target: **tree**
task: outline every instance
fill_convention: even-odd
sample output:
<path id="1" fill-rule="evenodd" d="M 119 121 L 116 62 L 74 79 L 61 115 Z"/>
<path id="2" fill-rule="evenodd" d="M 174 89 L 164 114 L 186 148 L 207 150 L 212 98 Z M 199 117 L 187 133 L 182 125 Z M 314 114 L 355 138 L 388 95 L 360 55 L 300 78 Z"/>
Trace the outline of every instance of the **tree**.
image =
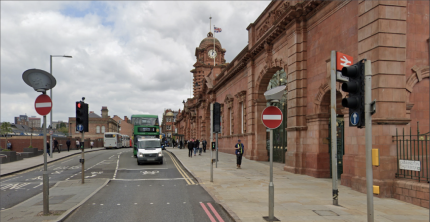
<path id="1" fill-rule="evenodd" d="M 65 126 L 60 128 L 59 127 L 58 131 L 66 135 L 67 137 L 68 135 L 68 128 Z"/>
<path id="2" fill-rule="evenodd" d="M 11 133 L 12 131 L 11 124 L 8 122 L 3 122 L 0 127 L 0 133 L 1 135 L 5 135 L 6 139 L 5 140 L 5 147 L 7 147 L 7 134 Z"/>

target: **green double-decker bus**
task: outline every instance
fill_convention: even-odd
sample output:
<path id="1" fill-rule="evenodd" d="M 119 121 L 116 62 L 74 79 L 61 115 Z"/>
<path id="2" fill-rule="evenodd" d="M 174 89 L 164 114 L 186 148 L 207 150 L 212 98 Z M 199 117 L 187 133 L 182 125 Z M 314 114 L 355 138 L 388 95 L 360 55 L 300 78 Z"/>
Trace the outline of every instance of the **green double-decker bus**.
<path id="1" fill-rule="evenodd" d="M 136 145 L 139 138 L 160 138 L 160 134 L 159 125 L 158 115 L 142 114 L 133 114 L 131 117 L 131 124 L 132 122 L 134 128 L 133 131 L 133 152 L 134 156 L 137 156 L 137 149 Z"/>

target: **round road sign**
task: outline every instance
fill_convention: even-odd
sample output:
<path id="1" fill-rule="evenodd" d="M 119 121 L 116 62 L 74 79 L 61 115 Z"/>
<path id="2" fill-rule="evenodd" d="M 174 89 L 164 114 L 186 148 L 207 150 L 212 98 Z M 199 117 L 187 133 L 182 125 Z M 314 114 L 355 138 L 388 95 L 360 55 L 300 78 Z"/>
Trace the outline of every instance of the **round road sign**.
<path id="1" fill-rule="evenodd" d="M 35 101 L 35 109 L 38 114 L 44 116 L 50 113 L 52 106 L 52 101 L 50 97 L 46 95 L 42 94 L 37 97 Z"/>
<path id="2" fill-rule="evenodd" d="M 262 121 L 265 126 L 270 129 L 274 129 L 278 128 L 281 124 L 283 119 L 283 115 L 281 110 L 278 107 L 274 106 L 269 106 L 264 109 L 262 113 Z"/>

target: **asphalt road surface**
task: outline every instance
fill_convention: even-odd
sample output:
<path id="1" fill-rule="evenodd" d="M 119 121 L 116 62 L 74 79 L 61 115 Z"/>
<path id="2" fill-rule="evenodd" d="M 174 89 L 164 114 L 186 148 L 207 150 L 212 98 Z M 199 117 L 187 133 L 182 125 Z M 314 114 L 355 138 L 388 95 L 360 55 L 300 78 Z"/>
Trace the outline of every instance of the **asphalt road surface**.
<path id="1" fill-rule="evenodd" d="M 0 206 L 1 210 L 7 209 L 36 195 L 43 192 L 43 166 L 1 178 L 0 183 L 0 192 L 1 196 L 0 201 Z M 85 178 L 112 178 L 116 168 L 118 154 L 127 151 L 131 152 L 131 149 L 112 149 L 108 150 L 105 150 L 87 153 L 85 155 Z M 79 154 L 48 164 L 49 180 L 49 185 L 50 187 L 54 186 L 57 182 L 66 180 L 81 179 L 81 165 L 79 162 L 81 155 Z"/>
<path id="2" fill-rule="evenodd" d="M 111 157 L 111 159 L 103 164 L 98 165 L 94 169 L 103 173 L 96 176 L 106 175 L 104 171 L 112 173 L 112 162 L 115 162 L 115 168 L 110 182 L 68 217 L 65 221 L 71 222 L 78 221 L 142 221 L 149 222 L 153 221 L 180 222 L 207 222 L 227 222 L 232 221 L 226 213 L 182 166 L 169 152 L 163 150 L 164 158 L 164 163 L 161 165 L 157 163 L 138 165 L 136 159 L 132 155 L 132 149 L 124 149 L 113 151 L 98 151 L 105 157 Z M 119 153 L 114 157 L 109 156 L 113 153 Z"/>

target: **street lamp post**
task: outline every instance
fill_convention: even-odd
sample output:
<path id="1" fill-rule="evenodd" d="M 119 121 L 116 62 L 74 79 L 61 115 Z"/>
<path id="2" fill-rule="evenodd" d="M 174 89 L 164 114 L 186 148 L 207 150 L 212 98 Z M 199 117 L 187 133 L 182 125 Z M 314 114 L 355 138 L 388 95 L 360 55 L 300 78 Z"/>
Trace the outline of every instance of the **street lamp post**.
<path id="1" fill-rule="evenodd" d="M 52 68 L 52 57 L 59 57 L 72 58 L 72 56 L 62 55 L 50 55 L 50 74 L 53 75 Z M 53 150 L 52 135 L 50 135 L 50 158 L 53 158 Z M 52 118 L 53 110 L 53 106 L 52 104 L 50 115 L 50 122 L 51 130 L 53 127 Z M 50 97 L 53 102 L 53 96 L 52 89 L 50 89 Z"/>

